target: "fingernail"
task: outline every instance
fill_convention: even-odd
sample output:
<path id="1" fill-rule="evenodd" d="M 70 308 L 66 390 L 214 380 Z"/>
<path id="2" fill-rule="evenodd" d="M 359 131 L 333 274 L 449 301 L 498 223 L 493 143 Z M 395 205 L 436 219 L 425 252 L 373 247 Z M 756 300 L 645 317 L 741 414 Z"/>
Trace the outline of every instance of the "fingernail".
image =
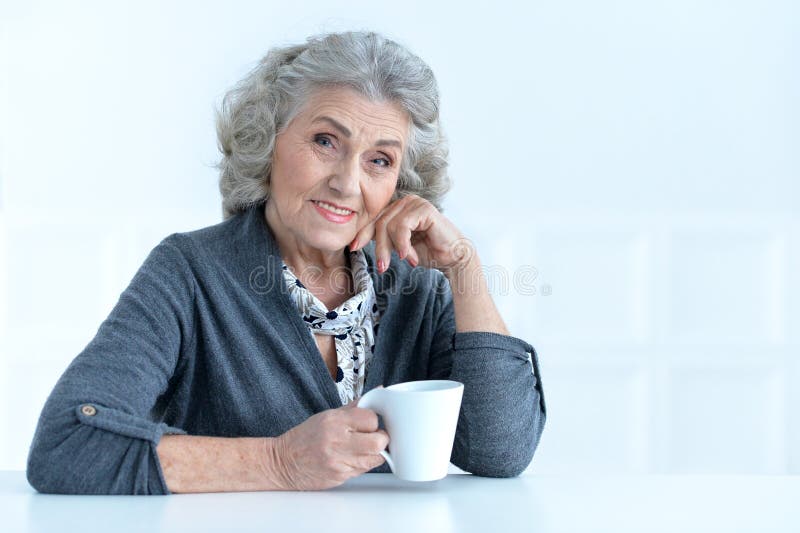
<path id="1" fill-rule="evenodd" d="M 379 273 L 382 273 L 385 269 L 385 262 L 382 260 L 378 260 L 378 269 Z"/>
<path id="2" fill-rule="evenodd" d="M 350 251 L 354 251 L 357 250 L 358 241 L 357 237 L 351 242 L 350 247 Z"/>

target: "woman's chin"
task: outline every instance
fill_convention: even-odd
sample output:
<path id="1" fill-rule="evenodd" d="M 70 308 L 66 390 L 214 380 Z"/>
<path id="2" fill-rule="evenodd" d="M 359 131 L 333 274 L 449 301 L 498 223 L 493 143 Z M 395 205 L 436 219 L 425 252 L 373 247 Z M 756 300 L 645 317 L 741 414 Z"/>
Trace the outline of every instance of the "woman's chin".
<path id="1" fill-rule="evenodd" d="M 343 251 L 345 247 L 351 243 L 354 236 L 349 239 L 351 240 L 346 240 L 340 235 L 327 237 L 326 239 L 324 235 L 318 235 L 317 238 L 309 240 L 308 244 L 321 252 L 330 253 L 338 253 Z"/>

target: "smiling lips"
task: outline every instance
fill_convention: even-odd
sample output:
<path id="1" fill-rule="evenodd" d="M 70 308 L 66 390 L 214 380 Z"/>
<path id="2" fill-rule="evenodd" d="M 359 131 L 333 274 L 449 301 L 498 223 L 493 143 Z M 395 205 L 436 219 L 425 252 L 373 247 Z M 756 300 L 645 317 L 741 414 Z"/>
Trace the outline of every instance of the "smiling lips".
<path id="1" fill-rule="evenodd" d="M 317 211 L 326 219 L 332 222 L 343 224 L 349 221 L 355 216 L 355 211 L 345 208 L 340 207 L 323 201 L 312 200 L 313 203 Z"/>

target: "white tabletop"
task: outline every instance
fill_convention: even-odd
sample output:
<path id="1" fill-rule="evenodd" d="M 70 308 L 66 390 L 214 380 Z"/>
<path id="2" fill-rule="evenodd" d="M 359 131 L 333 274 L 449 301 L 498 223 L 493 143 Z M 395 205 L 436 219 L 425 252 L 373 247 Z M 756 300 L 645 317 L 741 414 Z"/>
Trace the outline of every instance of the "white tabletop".
<path id="1" fill-rule="evenodd" d="M 511 479 L 489 479 L 466 475 L 451 475 L 440 481 L 425 483 L 402 482 L 390 474 L 367 474 L 328 491 L 298 493 L 282 492 L 197 494 L 162 496 L 67 496 L 38 494 L 28 485 L 23 472 L 0 472 L 0 530 L 11 532 L 45 531 L 52 532 L 200 531 L 321 532 L 459 532 L 615 532 L 739 532 L 800 531 L 800 476 L 546 476 L 528 475 Z"/>

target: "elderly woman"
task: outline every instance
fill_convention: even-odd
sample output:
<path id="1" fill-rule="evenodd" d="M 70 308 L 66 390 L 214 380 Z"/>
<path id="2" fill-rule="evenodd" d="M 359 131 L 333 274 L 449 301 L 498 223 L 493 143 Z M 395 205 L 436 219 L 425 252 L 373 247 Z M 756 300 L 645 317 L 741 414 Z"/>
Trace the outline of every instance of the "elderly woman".
<path id="1" fill-rule="evenodd" d="M 305 44 L 274 49 L 225 98 L 218 118 L 223 222 L 203 229 L 169 235 L 153 249 L 93 339 L 66 369 L 44 406 L 30 450 L 27 473 L 30 484 L 41 492 L 107 494 L 326 489 L 366 472 L 389 472 L 380 453 L 390 442 L 375 412 L 354 406 L 358 398 L 372 388 L 413 380 L 452 379 L 465 385 L 451 461 L 476 476 L 518 476 L 531 461 L 546 419 L 535 349 L 508 332 L 490 296 L 476 251 L 438 207 L 448 187 L 446 145 L 440 129 L 437 85 L 429 66 L 399 45 L 374 33 L 355 32 L 312 37 Z"/>

